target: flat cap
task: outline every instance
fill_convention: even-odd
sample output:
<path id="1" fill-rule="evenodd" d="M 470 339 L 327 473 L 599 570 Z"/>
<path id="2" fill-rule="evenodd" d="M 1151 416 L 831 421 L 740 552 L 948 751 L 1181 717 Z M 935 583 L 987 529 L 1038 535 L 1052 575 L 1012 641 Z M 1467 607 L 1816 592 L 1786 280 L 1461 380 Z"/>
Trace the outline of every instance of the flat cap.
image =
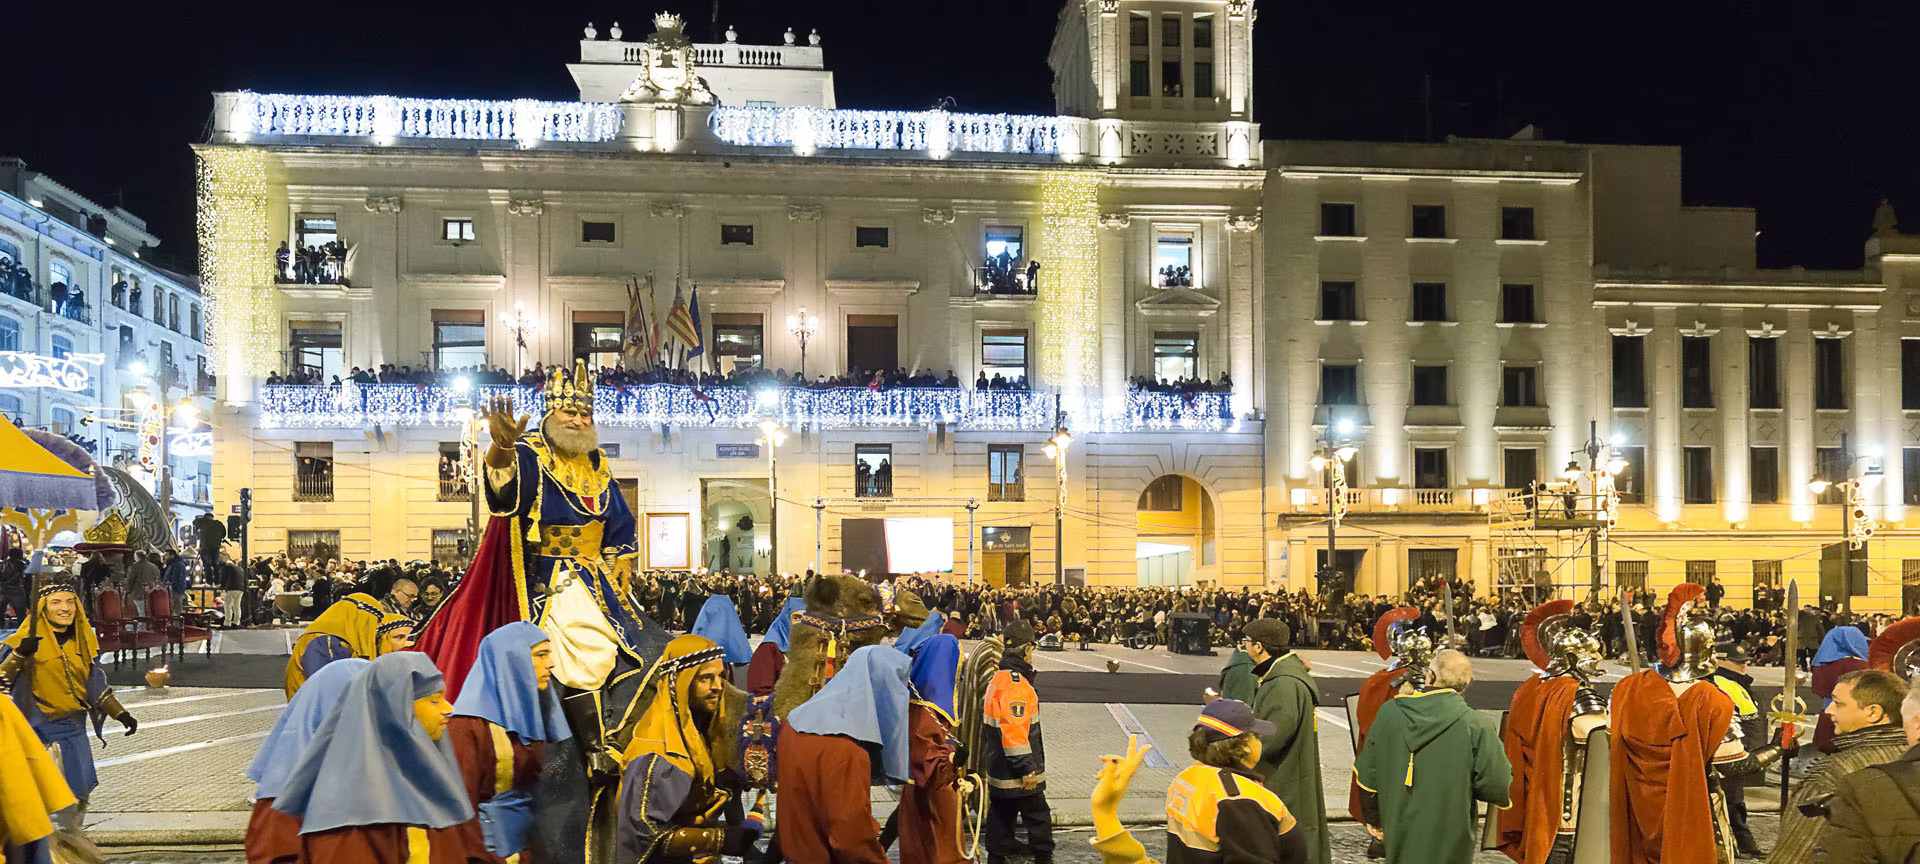
<path id="1" fill-rule="evenodd" d="M 1266 646 L 1271 650 L 1285 648 L 1290 645 L 1290 630 L 1282 620 L 1270 618 L 1261 618 L 1248 623 L 1243 631 L 1245 636 Z"/>

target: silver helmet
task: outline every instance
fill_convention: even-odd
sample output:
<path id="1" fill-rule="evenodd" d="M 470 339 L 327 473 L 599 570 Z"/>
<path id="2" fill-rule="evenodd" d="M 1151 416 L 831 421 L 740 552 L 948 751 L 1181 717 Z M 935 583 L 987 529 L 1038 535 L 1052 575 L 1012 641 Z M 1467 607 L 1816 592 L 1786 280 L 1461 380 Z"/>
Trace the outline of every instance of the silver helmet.
<path id="1" fill-rule="evenodd" d="M 1704 586 L 1688 583 L 1677 587 L 1669 594 L 1668 607 L 1661 623 L 1658 650 L 1660 661 L 1656 668 L 1661 676 L 1674 683 L 1684 683 L 1703 679 L 1716 669 L 1718 656 L 1715 646 L 1715 626 L 1703 596 Z"/>

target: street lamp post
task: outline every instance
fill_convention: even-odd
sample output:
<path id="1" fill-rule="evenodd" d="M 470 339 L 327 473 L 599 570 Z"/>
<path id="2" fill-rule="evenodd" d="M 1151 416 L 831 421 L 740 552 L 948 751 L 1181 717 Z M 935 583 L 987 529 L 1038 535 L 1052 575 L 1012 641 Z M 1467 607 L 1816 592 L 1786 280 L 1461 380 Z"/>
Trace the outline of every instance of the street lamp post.
<path id="1" fill-rule="evenodd" d="M 1599 598 L 1604 582 L 1599 553 L 1610 509 L 1610 500 L 1616 480 L 1625 470 L 1627 462 L 1611 449 L 1616 442 L 1601 440 L 1597 430 L 1597 419 L 1590 419 L 1588 440 L 1571 455 L 1577 456 L 1584 454 L 1587 458 L 1587 466 L 1583 473 L 1577 461 L 1569 461 L 1562 475 L 1570 486 L 1569 494 L 1577 501 L 1577 485 L 1584 475 L 1592 479 L 1593 519 L 1599 523 L 1589 527 L 1589 547 L 1590 591 L 1593 598 Z M 1610 457 L 1603 470 L 1597 458 L 1604 453 Z M 1535 514 L 1543 508 L 1536 499 L 1533 503 Z M 1578 512 L 1566 513 L 1568 519 L 1577 518 Z"/>
<path id="2" fill-rule="evenodd" d="M 807 345 L 810 340 L 819 330 L 820 320 L 817 315 L 809 315 L 805 306 L 800 306 L 796 314 L 787 315 L 787 328 L 799 344 L 800 352 L 800 378 L 805 379 Z"/>
<path id="3" fill-rule="evenodd" d="M 1044 452 L 1054 462 L 1056 478 L 1055 521 L 1056 585 L 1064 584 L 1064 526 L 1063 509 L 1067 486 L 1067 455 L 1074 438 L 1066 427 L 1062 416 L 1054 434 L 1044 446 Z"/>
<path id="4" fill-rule="evenodd" d="M 1338 575 L 1337 561 L 1337 529 L 1347 511 L 1346 498 L 1347 483 L 1345 466 L 1358 451 L 1350 442 L 1353 425 L 1351 419 L 1341 419 L 1330 423 L 1322 431 L 1319 449 L 1309 462 L 1311 468 L 1322 473 L 1327 494 L 1328 510 L 1326 563 L 1316 576 L 1322 592 L 1335 583 Z"/>
<path id="5" fill-rule="evenodd" d="M 761 420 L 758 426 L 761 436 L 758 440 L 767 450 L 770 498 L 769 517 L 769 534 L 770 540 L 768 569 L 771 574 L 780 572 L 777 566 L 778 544 L 778 495 L 776 449 L 786 440 L 787 434 L 773 418 Z"/>
<path id="6" fill-rule="evenodd" d="M 1838 466 L 1821 466 L 1820 471 L 1836 469 L 1843 475 L 1837 480 L 1818 474 L 1808 482 L 1808 488 L 1817 496 L 1837 485 L 1843 490 L 1841 513 L 1842 532 L 1840 588 L 1843 611 L 1851 612 L 1853 550 L 1864 547 L 1874 528 L 1870 518 L 1866 518 L 1864 488 L 1873 488 L 1884 475 L 1876 456 L 1869 454 L 1856 454 L 1850 447 L 1848 433 L 1842 431 L 1840 443 L 1840 458 Z M 1862 461 L 1870 462 L 1859 478 L 1852 477 L 1854 465 Z"/>

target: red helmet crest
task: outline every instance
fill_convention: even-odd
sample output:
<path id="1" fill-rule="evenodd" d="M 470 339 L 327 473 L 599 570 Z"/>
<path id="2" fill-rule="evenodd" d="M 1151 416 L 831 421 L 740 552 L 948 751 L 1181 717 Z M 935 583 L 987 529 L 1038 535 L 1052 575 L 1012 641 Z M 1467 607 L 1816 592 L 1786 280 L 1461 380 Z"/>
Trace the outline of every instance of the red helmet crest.
<path id="1" fill-rule="evenodd" d="M 1422 614 L 1419 608 L 1404 606 L 1385 612 L 1376 623 L 1373 633 L 1373 648 L 1382 660 L 1389 660 L 1393 655 L 1390 637 L 1391 625 L 1397 622 L 1418 618 Z"/>
<path id="2" fill-rule="evenodd" d="M 1527 615 L 1522 624 L 1521 631 L 1522 646 L 1527 657 L 1537 668 L 1546 669 L 1551 662 L 1551 658 L 1545 647 L 1539 643 L 1539 628 L 1551 617 L 1569 615 L 1577 607 L 1573 599 L 1559 599 L 1542 604 Z"/>

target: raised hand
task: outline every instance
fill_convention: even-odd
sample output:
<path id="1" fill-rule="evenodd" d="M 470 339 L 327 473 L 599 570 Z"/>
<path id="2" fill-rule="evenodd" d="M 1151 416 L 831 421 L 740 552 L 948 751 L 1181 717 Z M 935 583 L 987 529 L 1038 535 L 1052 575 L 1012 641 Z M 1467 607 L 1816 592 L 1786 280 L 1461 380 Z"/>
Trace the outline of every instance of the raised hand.
<path id="1" fill-rule="evenodd" d="M 511 397 L 496 396 L 489 399 L 482 413 L 487 423 L 493 447 L 510 450 L 525 432 L 530 419 L 530 415 L 517 415 Z"/>

